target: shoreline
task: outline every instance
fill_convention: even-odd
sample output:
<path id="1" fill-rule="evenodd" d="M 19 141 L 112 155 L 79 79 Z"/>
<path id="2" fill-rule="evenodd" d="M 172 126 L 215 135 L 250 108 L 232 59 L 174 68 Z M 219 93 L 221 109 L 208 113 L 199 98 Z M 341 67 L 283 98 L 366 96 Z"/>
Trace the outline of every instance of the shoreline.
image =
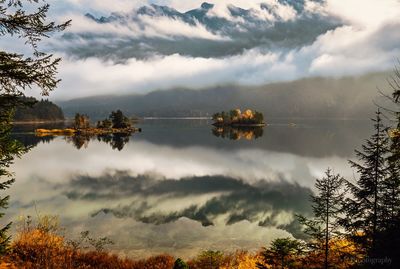
<path id="1" fill-rule="evenodd" d="M 62 120 L 50 120 L 26 121 L 13 121 L 12 124 L 15 125 L 27 125 L 44 124 L 59 123 L 63 123 L 70 122 L 66 119 Z"/>
<path id="2" fill-rule="evenodd" d="M 35 136 L 41 137 L 46 136 L 93 136 L 97 135 L 120 134 L 132 134 L 136 132 L 140 132 L 143 130 L 140 128 L 131 127 L 129 128 L 113 128 L 107 129 L 99 128 L 77 129 L 70 128 L 58 129 L 35 129 L 34 132 Z"/>
<path id="3" fill-rule="evenodd" d="M 246 123 L 238 124 L 233 124 L 217 123 L 213 123 L 212 125 L 216 127 L 263 127 L 267 125 L 266 123 L 252 124 L 244 124 Z"/>

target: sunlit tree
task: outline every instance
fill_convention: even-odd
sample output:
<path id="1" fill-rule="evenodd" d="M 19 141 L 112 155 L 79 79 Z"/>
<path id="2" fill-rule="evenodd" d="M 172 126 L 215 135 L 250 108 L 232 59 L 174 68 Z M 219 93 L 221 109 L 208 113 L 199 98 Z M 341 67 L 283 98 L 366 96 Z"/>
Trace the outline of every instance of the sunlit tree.
<path id="1" fill-rule="evenodd" d="M 85 129 L 90 127 L 90 120 L 88 116 L 82 114 L 76 113 L 74 119 L 74 125 L 75 129 Z"/>

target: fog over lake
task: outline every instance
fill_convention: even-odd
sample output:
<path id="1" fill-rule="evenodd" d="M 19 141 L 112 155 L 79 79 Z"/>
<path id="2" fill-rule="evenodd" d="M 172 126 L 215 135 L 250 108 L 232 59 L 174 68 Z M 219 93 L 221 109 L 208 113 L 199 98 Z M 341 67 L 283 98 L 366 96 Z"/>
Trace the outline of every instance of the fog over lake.
<path id="1" fill-rule="evenodd" d="M 370 122 L 352 121 L 305 121 L 271 120 L 258 137 L 246 133 L 237 137 L 217 137 L 209 120 L 146 120 L 137 125 L 143 130 L 128 137 L 115 137 L 108 139 L 95 139 L 80 142 L 65 138 L 44 139 L 16 130 L 16 137 L 34 147 L 11 167 L 17 179 L 9 192 L 11 199 L 6 218 L 16 221 L 20 215 L 55 214 L 59 216 L 66 233 L 76 237 L 81 231 L 89 230 L 96 236 L 108 236 L 116 243 L 110 248 L 116 252 L 133 257 L 140 257 L 167 252 L 184 257 L 191 257 L 205 249 L 233 250 L 238 249 L 254 250 L 266 245 L 275 238 L 290 235 L 301 237 L 294 214 L 311 215 L 309 196 L 312 192 L 316 177 L 321 177 L 328 166 L 349 179 L 355 178 L 347 160 L 354 157 L 354 151 L 369 134 Z"/>

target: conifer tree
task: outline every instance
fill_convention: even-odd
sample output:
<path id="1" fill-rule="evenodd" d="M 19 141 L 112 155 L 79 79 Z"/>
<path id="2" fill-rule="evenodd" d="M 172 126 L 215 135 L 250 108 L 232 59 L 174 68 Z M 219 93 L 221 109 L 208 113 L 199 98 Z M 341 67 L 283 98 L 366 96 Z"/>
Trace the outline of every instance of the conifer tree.
<path id="1" fill-rule="evenodd" d="M 390 97 L 391 100 L 394 105 L 394 109 L 385 109 L 390 112 L 389 118 L 395 118 L 394 123 L 390 126 L 389 135 L 389 147 L 387 159 L 388 171 L 388 175 L 383 185 L 384 193 L 383 204 L 385 211 L 383 222 L 385 230 L 379 234 L 379 242 L 378 255 L 382 257 L 390 257 L 390 265 L 385 267 L 400 268 L 400 258 L 398 254 L 398 247 L 400 244 L 400 167 L 400 70 L 396 67 L 394 75 L 389 81 L 393 91 Z"/>
<path id="2" fill-rule="evenodd" d="M 189 269 L 189 267 L 186 262 L 181 259 L 182 258 L 179 258 L 175 261 L 173 269 Z"/>
<path id="3" fill-rule="evenodd" d="M 26 44 L 31 47 L 32 51 L 31 55 L 26 56 L 19 53 L 0 50 L 0 94 L 15 95 L 23 95 L 23 90 L 37 86 L 41 91 L 42 95 L 48 95 L 50 91 L 54 90 L 60 80 L 56 78 L 57 71 L 57 67 L 60 61 L 60 58 L 53 57 L 53 55 L 39 51 L 39 42 L 44 38 L 49 37 L 52 33 L 63 30 L 69 25 L 70 21 L 62 24 L 57 24 L 54 22 L 48 22 L 46 17 L 49 10 L 49 4 L 45 4 L 38 7 L 37 10 L 31 13 L 24 11 L 24 2 L 31 4 L 38 4 L 39 0 L 28 0 L 24 1 L 18 0 L 0 0 L 0 36 L 4 38 L 12 37 L 16 37 Z"/>
<path id="4" fill-rule="evenodd" d="M 389 85 L 392 89 L 393 90 L 392 95 L 392 100 L 395 104 L 399 105 L 400 103 L 400 70 L 398 66 L 396 66 L 394 70 L 394 75 L 390 77 L 389 81 Z M 399 111 L 396 112 L 399 113 Z"/>
<path id="5" fill-rule="evenodd" d="M 342 223 L 350 233 L 353 239 L 362 246 L 365 253 L 372 257 L 376 256 L 378 236 L 379 232 L 383 230 L 385 214 L 384 201 L 384 183 L 388 176 L 388 172 L 386 162 L 386 157 L 388 150 L 388 145 L 387 128 L 384 127 L 382 122 L 381 113 L 378 108 L 375 119 L 373 119 L 375 132 L 362 146 L 362 151 L 356 150 L 356 154 L 360 162 L 353 161 L 349 161 L 352 167 L 356 169 L 359 175 L 355 185 L 349 181 L 346 182 L 352 196 L 346 199 L 346 215 Z"/>
<path id="6" fill-rule="evenodd" d="M 329 167 L 325 173 L 325 177 L 316 180 L 315 186 L 317 190 L 316 194 L 311 196 L 312 205 L 314 216 L 311 220 L 303 216 L 298 216 L 299 222 L 305 226 L 305 233 L 311 237 L 310 247 L 319 251 L 323 249 L 324 255 L 324 268 L 329 268 L 330 243 L 333 236 L 339 236 L 340 234 L 339 227 L 340 229 L 339 220 L 343 211 L 342 203 L 345 197 L 345 193 L 343 190 L 344 180 L 345 179 L 338 174 L 334 175 L 331 170 Z"/>
<path id="7" fill-rule="evenodd" d="M 385 218 L 386 223 L 387 227 L 392 226 L 396 223 L 396 219 L 400 218 L 400 136 L 397 132 L 389 132 L 389 145 L 387 161 L 388 171 L 388 175 L 383 183 L 384 197 L 383 202 L 386 211 Z M 398 117 L 396 126 L 394 126 L 395 130 L 400 129 L 400 114 L 396 116 Z"/>
<path id="8" fill-rule="evenodd" d="M 46 18 L 49 8 L 48 4 L 41 5 L 34 11 L 30 13 L 24 10 L 24 4 L 27 3 L 32 7 L 32 5 L 38 5 L 39 0 L 0 0 L 0 37 L 6 39 L 12 37 L 18 39 L 32 49 L 30 55 L 26 56 L 16 52 L 8 52 L 0 49 L 0 190 L 6 190 L 14 181 L 13 175 L 8 170 L 14 159 L 24 153 L 27 150 L 19 143 L 10 137 L 11 124 L 14 111 L 16 106 L 20 105 L 25 89 L 35 87 L 40 89 L 42 95 L 48 95 L 57 85 L 60 80 L 56 78 L 57 68 L 60 58 L 56 58 L 49 54 L 39 51 L 39 43 L 42 38 L 49 37 L 52 33 L 64 30 L 70 22 L 59 24 L 52 22 L 48 22 Z M 0 254 L 4 253 L 7 249 L 10 237 L 6 234 L 11 224 L 7 224 L 2 228 L 0 228 Z M 9 198 L 8 196 L 0 196 L 0 209 L 4 210 L 7 206 Z M 0 218 L 3 217 L 4 213 L 0 213 Z"/>
<path id="9" fill-rule="evenodd" d="M 0 102 L 3 104 L 0 107 L 0 191 L 8 189 L 14 181 L 12 174 L 8 170 L 8 168 L 12 163 L 15 157 L 18 157 L 26 151 L 22 144 L 10 137 L 11 127 L 11 123 L 14 105 L 18 100 L 9 96 L 0 96 Z M 0 228 L 0 256 L 4 254 L 7 250 L 10 238 L 7 234 L 11 224 L 10 222 L 3 227 Z M 7 208 L 9 197 L 8 195 L 4 196 L 0 196 L 0 209 L 3 210 Z M 0 219 L 4 216 L 4 212 L 0 212 Z"/>
<path id="10" fill-rule="evenodd" d="M 295 239 L 287 238 L 278 238 L 271 242 L 271 246 L 263 251 L 262 256 L 263 259 L 266 264 L 271 265 L 275 268 L 292 268 L 294 263 L 297 261 L 303 250 L 303 246 L 301 242 Z M 257 268 L 261 269 L 265 269 L 270 268 L 261 263 L 257 263 Z"/>
<path id="11" fill-rule="evenodd" d="M 121 110 L 116 110 L 118 111 L 112 111 L 109 117 L 112 122 L 113 129 L 114 128 L 127 128 L 131 126 L 130 120 L 123 114 Z"/>

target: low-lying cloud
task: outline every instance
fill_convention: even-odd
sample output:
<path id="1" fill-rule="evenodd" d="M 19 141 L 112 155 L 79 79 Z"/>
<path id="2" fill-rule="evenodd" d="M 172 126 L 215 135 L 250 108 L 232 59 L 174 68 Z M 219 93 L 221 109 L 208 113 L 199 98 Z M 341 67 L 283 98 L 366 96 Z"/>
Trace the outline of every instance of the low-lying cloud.
<path id="1" fill-rule="evenodd" d="M 122 7 L 113 2 L 106 4 L 101 1 L 71 0 L 61 5 L 54 3 L 56 12 L 61 13 L 61 7 L 71 7 L 71 12 L 60 17 L 74 17 L 73 27 L 62 37 L 52 41 L 49 48 L 57 50 L 64 59 L 60 69 L 60 76 L 63 80 L 58 90 L 51 97 L 55 99 L 66 99 L 105 94 L 141 94 L 156 90 L 183 87 L 197 89 L 226 84 L 255 85 L 315 76 L 349 76 L 391 69 L 400 53 L 400 3 L 394 0 L 376 1 L 353 0 L 344 2 L 336 0 L 298 2 L 269 0 L 260 2 L 228 0 L 220 1 L 213 6 L 201 5 L 201 1 L 142 1 L 136 2 L 120 0 Z M 85 12 L 92 12 L 95 17 L 84 17 Z M 184 13 L 197 7 L 193 13 Z M 169 8 L 149 4 L 167 5 Z M 148 7 L 140 11 L 143 4 Z"/>

